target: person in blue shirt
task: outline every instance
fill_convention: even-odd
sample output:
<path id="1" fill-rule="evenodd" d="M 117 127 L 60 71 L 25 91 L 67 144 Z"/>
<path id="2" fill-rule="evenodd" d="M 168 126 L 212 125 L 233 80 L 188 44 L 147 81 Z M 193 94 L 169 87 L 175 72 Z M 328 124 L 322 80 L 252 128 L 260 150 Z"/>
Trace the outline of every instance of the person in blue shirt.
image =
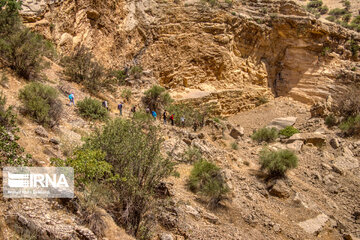
<path id="1" fill-rule="evenodd" d="M 152 115 L 156 121 L 156 119 L 157 115 L 155 111 L 152 111 Z"/>
<path id="2" fill-rule="evenodd" d="M 74 104 L 75 106 L 74 95 L 72 92 L 69 96 L 70 104 L 69 104 L 70 106 L 72 102 L 73 106 Z"/>

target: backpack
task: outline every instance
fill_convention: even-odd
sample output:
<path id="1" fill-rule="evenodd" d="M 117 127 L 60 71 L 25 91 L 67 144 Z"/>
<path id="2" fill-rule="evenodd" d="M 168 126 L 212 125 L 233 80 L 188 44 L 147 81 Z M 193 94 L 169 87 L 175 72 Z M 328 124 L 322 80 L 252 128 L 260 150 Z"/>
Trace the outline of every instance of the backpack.
<path id="1" fill-rule="evenodd" d="M 71 101 L 73 98 L 73 94 L 71 94 L 68 96 Z"/>
<path id="2" fill-rule="evenodd" d="M 174 114 L 169 117 L 171 118 L 169 119 L 174 120 Z"/>
<path id="3" fill-rule="evenodd" d="M 119 104 L 118 107 L 119 110 L 122 109 L 122 104 Z"/>

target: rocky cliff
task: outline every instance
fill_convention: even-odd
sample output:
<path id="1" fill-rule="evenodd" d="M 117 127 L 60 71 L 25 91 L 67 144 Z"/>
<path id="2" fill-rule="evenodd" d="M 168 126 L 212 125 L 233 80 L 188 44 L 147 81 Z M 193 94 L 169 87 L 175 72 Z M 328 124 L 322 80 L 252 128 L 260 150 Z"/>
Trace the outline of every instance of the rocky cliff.
<path id="1" fill-rule="evenodd" d="M 195 89 L 199 93 L 191 95 L 197 97 L 212 95 L 211 101 L 218 101 L 217 106 L 220 113 L 227 115 L 254 107 L 255 99 L 260 96 L 267 97 L 289 95 L 298 100 L 309 103 L 326 98 L 330 94 L 334 94 L 339 89 L 334 84 L 341 68 L 356 69 L 356 56 L 352 56 L 347 43 L 349 39 L 359 40 L 358 34 L 331 23 L 324 23 L 307 14 L 303 9 L 291 1 L 259 1 L 219 2 L 213 7 L 206 2 L 190 1 L 155 1 L 151 0 L 135 1 L 63 1 L 59 4 L 48 4 L 42 15 L 42 20 L 29 24 L 34 28 L 56 43 L 61 52 L 67 53 L 80 44 L 84 44 L 92 49 L 99 60 L 108 66 L 122 67 L 132 65 L 141 65 L 156 81 L 178 93 L 181 100 L 185 93 Z M 221 103 L 223 98 L 237 102 L 245 102 L 242 107 Z"/>

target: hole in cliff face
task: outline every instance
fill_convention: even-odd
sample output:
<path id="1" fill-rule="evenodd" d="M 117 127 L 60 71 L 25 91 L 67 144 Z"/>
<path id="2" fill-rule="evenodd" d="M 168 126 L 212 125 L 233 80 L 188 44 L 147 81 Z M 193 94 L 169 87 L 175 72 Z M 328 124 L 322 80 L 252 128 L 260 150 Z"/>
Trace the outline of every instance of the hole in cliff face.
<path id="1" fill-rule="evenodd" d="M 296 94 L 298 92 L 303 92 L 305 95 L 311 92 L 313 90 L 310 88 L 316 88 L 316 78 L 320 76 L 318 72 L 319 68 L 318 59 L 318 55 L 314 52 L 305 48 L 297 47 L 290 47 L 285 50 L 285 53 L 281 60 L 272 65 L 267 64 L 267 68 L 269 75 L 269 80 L 268 85 L 276 97 Z"/>

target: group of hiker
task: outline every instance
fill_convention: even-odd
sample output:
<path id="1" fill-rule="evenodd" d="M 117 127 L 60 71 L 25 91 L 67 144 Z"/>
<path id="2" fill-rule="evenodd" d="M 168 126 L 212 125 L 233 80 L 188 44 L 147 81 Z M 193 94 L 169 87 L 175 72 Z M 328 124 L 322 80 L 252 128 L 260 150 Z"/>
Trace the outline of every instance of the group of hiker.
<path id="1" fill-rule="evenodd" d="M 176 125 L 175 124 L 175 113 L 174 113 L 169 116 L 167 110 L 164 110 L 163 115 L 162 113 L 163 121 L 163 122 L 166 126 L 168 118 L 170 121 L 172 126 Z M 150 110 L 150 108 L 148 106 L 145 111 L 146 111 L 147 114 L 151 114 L 154 119 L 156 120 L 157 118 L 157 114 L 155 110 Z M 118 108 L 120 116 L 124 115 L 123 114 L 123 110 L 124 102 L 120 102 L 122 103 L 118 104 Z M 75 103 L 74 94 L 72 93 L 68 96 L 70 101 L 69 105 L 71 106 L 71 104 L 75 105 Z M 182 116 L 180 118 L 180 125 L 183 127 L 185 127 L 185 118 L 186 117 Z M 104 100 L 101 105 L 109 111 L 108 101 Z M 136 110 L 136 105 L 132 106 L 131 111 L 132 114 L 135 114 Z M 196 131 L 199 124 L 195 122 L 193 125 L 194 132 L 195 131 Z"/>

